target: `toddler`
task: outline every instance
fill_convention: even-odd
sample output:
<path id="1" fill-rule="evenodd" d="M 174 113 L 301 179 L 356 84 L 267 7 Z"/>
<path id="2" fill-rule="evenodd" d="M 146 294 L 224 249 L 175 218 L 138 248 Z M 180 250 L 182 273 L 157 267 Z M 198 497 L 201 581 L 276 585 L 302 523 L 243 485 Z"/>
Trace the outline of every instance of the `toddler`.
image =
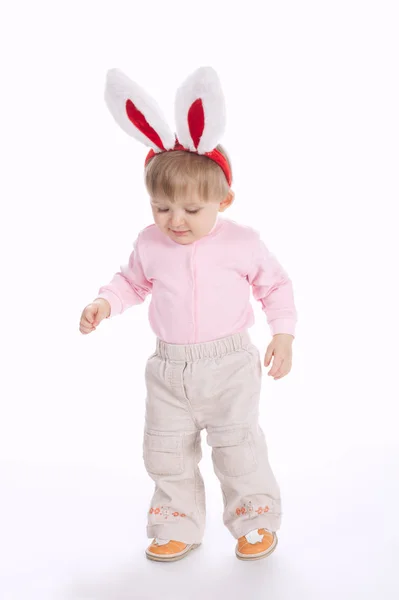
<path id="1" fill-rule="evenodd" d="M 272 365 L 268 374 L 278 380 L 290 372 L 296 315 L 291 281 L 284 270 L 253 229 L 220 216 L 233 202 L 231 163 L 219 141 L 225 125 L 225 104 L 219 80 L 213 68 L 203 67 L 194 72 L 178 89 L 175 103 L 176 135 L 168 126 L 157 104 L 144 90 L 117 69 L 108 72 L 105 99 L 114 118 L 127 133 L 151 147 L 145 163 L 145 182 L 151 201 L 154 223 L 140 232 L 128 261 L 107 285 L 100 288 L 96 299 L 83 310 L 79 330 L 84 334 L 94 331 L 100 322 L 144 301 L 150 293 L 149 320 L 156 337 L 156 348 L 146 365 L 145 381 L 147 390 L 144 441 L 144 464 L 156 486 L 149 509 L 147 532 L 152 541 L 145 553 L 150 560 L 173 561 L 181 559 L 202 543 L 205 523 L 205 500 L 204 483 L 198 467 L 201 456 L 200 433 L 206 429 L 216 475 L 220 480 L 224 503 L 224 522 L 236 541 L 236 556 L 243 560 L 256 560 L 269 555 L 276 547 L 281 518 L 280 489 L 269 464 L 266 440 L 258 422 L 262 367 L 258 349 L 251 341 L 248 331 L 255 321 L 250 301 L 250 287 L 265 312 L 272 336 L 264 361 L 265 366 Z"/>

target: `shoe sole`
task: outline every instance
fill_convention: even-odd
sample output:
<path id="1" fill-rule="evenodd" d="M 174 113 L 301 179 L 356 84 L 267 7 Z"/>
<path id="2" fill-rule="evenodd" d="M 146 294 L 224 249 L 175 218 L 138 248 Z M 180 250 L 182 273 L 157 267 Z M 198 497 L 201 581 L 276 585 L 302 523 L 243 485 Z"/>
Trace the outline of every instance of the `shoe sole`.
<path id="1" fill-rule="evenodd" d="M 263 553 L 251 555 L 244 555 L 238 552 L 237 548 L 236 550 L 236 556 L 239 560 L 246 561 L 250 561 L 259 560 L 268 557 L 276 548 L 278 543 L 278 539 L 276 533 L 274 536 L 274 540 L 273 544 L 268 550 Z"/>
<path id="2" fill-rule="evenodd" d="M 146 551 L 146 555 L 147 559 L 157 562 L 175 562 L 182 559 L 188 555 L 192 551 L 199 547 L 202 544 L 192 544 L 189 548 L 185 550 L 181 553 L 177 555 L 162 556 L 153 554 Z"/>

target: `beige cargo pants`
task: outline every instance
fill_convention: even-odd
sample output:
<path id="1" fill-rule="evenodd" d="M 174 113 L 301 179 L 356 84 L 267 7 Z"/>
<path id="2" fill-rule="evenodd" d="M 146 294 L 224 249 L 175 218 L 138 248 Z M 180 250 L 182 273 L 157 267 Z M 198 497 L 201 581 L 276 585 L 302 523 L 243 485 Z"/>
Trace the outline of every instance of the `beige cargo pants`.
<path id="1" fill-rule="evenodd" d="M 205 493 L 203 480 L 198 467 L 201 457 L 200 432 L 205 428 L 207 432 L 207 442 L 212 448 L 212 456 L 215 472 L 220 481 L 224 502 L 224 523 L 236 539 L 257 528 L 265 528 L 275 532 L 280 526 L 281 512 L 280 490 L 268 461 L 268 453 L 264 435 L 258 423 L 259 402 L 262 376 L 262 368 L 258 349 L 251 342 L 247 331 L 211 342 L 191 345 L 168 344 L 157 339 L 156 352 L 148 359 L 145 376 L 147 391 L 144 445 L 144 460 L 147 471 L 155 483 L 155 492 L 149 510 L 147 536 L 175 540 L 187 543 L 198 543 L 202 541 L 205 524 Z"/>

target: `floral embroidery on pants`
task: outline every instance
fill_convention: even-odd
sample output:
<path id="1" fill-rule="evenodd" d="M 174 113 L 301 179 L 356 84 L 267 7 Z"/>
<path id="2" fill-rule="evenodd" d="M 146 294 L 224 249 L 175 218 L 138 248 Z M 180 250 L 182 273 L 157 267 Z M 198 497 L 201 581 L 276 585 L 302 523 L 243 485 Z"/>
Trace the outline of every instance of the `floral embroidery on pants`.
<path id="1" fill-rule="evenodd" d="M 248 504 L 246 504 L 242 507 L 237 507 L 235 512 L 237 516 L 245 515 L 247 514 L 251 518 L 256 517 L 254 516 L 264 514 L 268 512 L 269 512 L 269 506 L 261 507 L 259 507 L 256 509 L 253 507 L 252 502 L 248 502 Z"/>
<path id="2" fill-rule="evenodd" d="M 170 507 L 160 506 L 162 507 L 155 507 L 157 508 L 152 507 L 150 508 L 149 513 L 151 515 L 155 515 L 166 520 L 170 519 L 173 520 L 177 518 L 185 518 L 186 514 L 178 512 L 178 511 L 171 512 L 171 511 Z"/>

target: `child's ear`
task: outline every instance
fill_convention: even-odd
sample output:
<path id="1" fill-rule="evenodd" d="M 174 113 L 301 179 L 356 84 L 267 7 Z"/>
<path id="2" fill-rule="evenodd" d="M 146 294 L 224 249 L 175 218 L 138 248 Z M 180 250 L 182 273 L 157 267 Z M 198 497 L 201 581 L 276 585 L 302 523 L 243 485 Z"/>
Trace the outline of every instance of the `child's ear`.
<path id="1" fill-rule="evenodd" d="M 230 189 L 228 193 L 228 194 L 224 200 L 220 202 L 219 211 L 220 212 L 224 212 L 233 202 L 235 197 L 235 193 Z"/>

